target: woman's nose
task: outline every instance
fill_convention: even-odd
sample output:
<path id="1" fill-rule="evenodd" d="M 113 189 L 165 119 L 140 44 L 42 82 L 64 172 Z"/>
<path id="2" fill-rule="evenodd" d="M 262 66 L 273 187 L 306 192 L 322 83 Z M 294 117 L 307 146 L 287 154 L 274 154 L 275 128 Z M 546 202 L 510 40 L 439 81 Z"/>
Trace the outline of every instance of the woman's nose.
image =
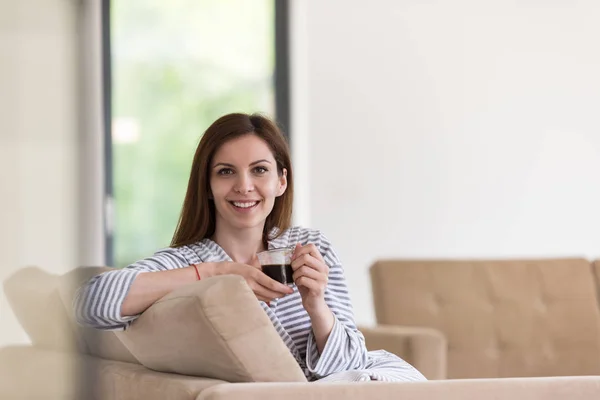
<path id="1" fill-rule="evenodd" d="M 251 177 L 250 177 L 246 174 L 239 174 L 238 177 L 239 177 L 234 188 L 235 191 L 241 194 L 244 194 L 252 191 L 254 187 L 253 182 Z"/>

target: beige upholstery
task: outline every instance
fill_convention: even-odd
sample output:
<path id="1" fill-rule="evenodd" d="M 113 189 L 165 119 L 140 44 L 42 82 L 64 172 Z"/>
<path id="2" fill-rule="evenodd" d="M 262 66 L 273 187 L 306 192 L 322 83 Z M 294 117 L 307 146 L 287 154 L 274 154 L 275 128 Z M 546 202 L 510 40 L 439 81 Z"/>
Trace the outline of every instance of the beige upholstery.
<path id="1" fill-rule="evenodd" d="M 35 346 L 42 348 L 66 351 L 75 351 L 86 352 L 86 347 L 84 343 L 75 333 L 65 311 L 62 301 L 56 289 L 60 281 L 58 276 L 49 274 L 36 267 L 28 267 L 22 269 L 7 279 L 3 284 L 5 295 L 15 315 Z"/>
<path id="2" fill-rule="evenodd" d="M 0 399 L 70 399 L 83 398 L 79 382 L 79 373 L 82 369 L 81 356 L 74 353 L 61 351 L 45 350 L 30 346 L 0 348 Z"/>
<path id="3" fill-rule="evenodd" d="M 36 268 L 25 268 L 4 282 L 5 293 L 16 315 L 35 345 L 0 349 L 0 399 L 117 399 L 178 400 L 211 399 L 348 399 L 409 398 L 413 400 L 459 399 L 500 400 L 516 398 L 526 400 L 550 400 L 567 398 L 574 400 L 597 400 L 600 396 L 600 377 L 580 377 L 536 379 L 443 380 L 420 383 L 268 383 L 232 383 L 204 377 L 153 371 L 140 364 L 113 332 L 90 331 L 74 325 L 70 305 L 76 284 L 81 278 L 103 272 L 103 268 L 78 270 L 62 278 L 47 274 Z M 199 325 L 175 324 L 166 318 L 172 314 L 182 319 L 191 320 L 204 318 L 211 321 L 212 327 L 223 335 L 223 339 L 235 355 L 246 349 L 236 347 L 259 342 L 255 337 L 235 343 L 235 335 L 246 336 L 227 319 L 238 314 L 230 309 L 235 305 L 245 311 L 244 304 L 230 303 L 228 308 L 209 302 L 200 304 L 201 310 L 193 310 L 199 290 L 211 294 L 207 299 L 218 300 L 218 294 L 209 291 L 244 283 L 239 280 L 220 277 L 189 286 L 158 303 L 150 315 L 170 323 L 176 337 L 190 339 L 189 343 L 181 340 L 182 347 L 173 349 L 177 356 L 165 355 L 173 363 L 190 348 Z M 369 350 L 383 348 L 397 354 L 419 368 L 433 379 L 444 377 L 446 341 L 440 332 L 430 328 L 387 326 L 363 328 Z M 152 335 L 144 330 L 156 330 L 158 339 L 167 338 L 162 326 L 142 317 L 124 337 L 140 359 L 152 358 Z M 247 326 L 255 327 L 260 333 L 262 325 L 249 321 Z M 239 359 L 257 356 L 251 350 Z M 278 351 L 268 346 L 259 350 L 268 352 Z M 231 354 L 214 356 L 224 361 Z M 188 364 L 197 354 L 183 359 Z M 131 359 L 133 362 L 122 362 L 115 359 Z"/>
<path id="4" fill-rule="evenodd" d="M 600 306 L 600 260 L 595 260 L 593 263 L 593 274 L 595 278 L 597 291 L 597 298 Z"/>
<path id="5" fill-rule="evenodd" d="M 36 267 L 27 267 L 10 277 L 4 284 L 4 289 L 8 300 L 19 321 L 31 339 L 35 346 L 46 349 L 77 352 L 112 360 L 139 363 L 121 342 L 112 331 L 101 331 L 80 326 L 75 322 L 71 304 L 76 289 L 84 282 L 94 276 L 112 268 L 106 267 L 94 267 L 78 268 L 60 277 L 49 274 Z"/>
<path id="6" fill-rule="evenodd" d="M 30 346 L 16 346 L 0 349 L 0 399 L 42 399 L 46 400 L 121 399 L 193 399 L 204 389 L 214 385 L 226 383 L 218 380 L 157 372 L 136 364 L 105 360 L 99 358 L 54 351 L 37 349 Z"/>
<path id="7" fill-rule="evenodd" d="M 59 312 L 66 312 L 71 329 L 75 332 L 79 341 L 81 352 L 87 354 L 110 360 L 136 363 L 140 363 L 137 359 L 126 347 L 118 337 L 118 333 L 114 331 L 104 331 L 83 327 L 76 322 L 72 305 L 75 294 L 78 288 L 88 280 L 97 275 L 114 269 L 107 267 L 86 267 L 75 269 L 61 277 L 57 286 L 57 290 L 61 299 L 63 307 Z"/>
<path id="8" fill-rule="evenodd" d="M 403 383 L 386 383 L 382 382 L 372 383 L 336 384 L 315 383 L 311 384 L 259 384 L 217 385 L 203 391 L 197 400 L 326 400 L 336 399 L 345 400 L 383 399 L 416 400 L 579 400 L 597 400 L 600 395 L 600 377 L 531 378 L 455 380 Z"/>
<path id="9" fill-rule="evenodd" d="M 600 374 L 600 317 L 597 294 L 597 283 L 589 262 L 581 259 L 558 259 L 554 260 L 469 261 L 422 261 L 400 260 L 379 261 L 372 266 L 371 273 L 377 323 L 392 325 L 427 326 L 442 331 L 448 339 L 448 378 L 470 378 L 526 376 L 583 375 Z"/>
<path id="10" fill-rule="evenodd" d="M 217 278 L 209 278 L 177 289 L 152 305 L 119 337 L 142 364 L 154 370 L 220 379 L 232 382 L 306 382 L 306 378 L 292 355 L 283 342 L 243 278 L 239 276 L 231 275 Z"/>
<path id="11" fill-rule="evenodd" d="M 447 346 L 447 342 L 445 336 L 440 332 L 430 328 L 412 327 L 388 325 L 379 325 L 375 327 L 359 327 L 365 338 L 367 349 L 372 350 L 384 349 L 403 358 L 421 372 L 428 380 L 446 379 L 446 372 L 447 362 L 446 358 Z"/>
<path id="12" fill-rule="evenodd" d="M 36 349 L 32 347 L 13 347 L 0 349 L 0 399 L 12 399 L 77 400 L 86 399 L 109 400 L 131 400 L 135 399 L 154 400 L 242 400 L 316 400 L 408 399 L 415 400 L 463 400 L 467 399 L 488 400 L 597 400 L 600 393 L 600 377 L 525 378 L 477 380 L 448 380 L 419 383 L 332 383 L 244 383 L 232 384 L 217 380 L 151 371 L 141 365 L 104 360 L 86 356 Z M 80 373 L 71 375 L 74 369 Z"/>

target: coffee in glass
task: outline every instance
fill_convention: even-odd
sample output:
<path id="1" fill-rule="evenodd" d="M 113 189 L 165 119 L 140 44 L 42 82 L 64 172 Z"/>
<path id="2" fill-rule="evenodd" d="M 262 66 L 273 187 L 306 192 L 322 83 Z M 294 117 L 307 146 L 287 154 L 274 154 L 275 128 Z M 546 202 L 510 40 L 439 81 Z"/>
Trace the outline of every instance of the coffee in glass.
<path id="1" fill-rule="evenodd" d="M 284 284 L 293 284 L 293 270 L 291 266 L 291 258 L 294 250 L 294 246 L 289 248 L 281 248 L 265 251 L 257 254 L 263 273 L 275 280 Z"/>

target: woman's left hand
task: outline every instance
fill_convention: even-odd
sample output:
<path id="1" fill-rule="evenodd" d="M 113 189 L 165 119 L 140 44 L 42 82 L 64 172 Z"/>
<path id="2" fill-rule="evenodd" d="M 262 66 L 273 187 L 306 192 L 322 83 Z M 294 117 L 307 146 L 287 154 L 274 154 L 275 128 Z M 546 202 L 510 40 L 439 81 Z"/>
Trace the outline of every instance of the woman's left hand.
<path id="1" fill-rule="evenodd" d="M 297 286 L 302 299 L 303 306 L 309 314 L 318 313 L 328 310 L 324 295 L 328 280 L 329 268 L 326 264 L 322 256 L 314 244 L 308 244 L 303 246 L 298 243 L 293 253 L 291 266 L 294 272 L 293 277 L 294 281 Z"/>

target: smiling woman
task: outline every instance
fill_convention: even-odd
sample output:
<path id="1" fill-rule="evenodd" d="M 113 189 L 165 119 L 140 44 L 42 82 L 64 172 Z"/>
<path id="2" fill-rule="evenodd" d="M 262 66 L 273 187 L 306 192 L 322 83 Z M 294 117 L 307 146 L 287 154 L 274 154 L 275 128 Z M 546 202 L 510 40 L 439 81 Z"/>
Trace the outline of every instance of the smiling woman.
<path id="1" fill-rule="evenodd" d="M 269 238 L 275 228 L 281 232 L 289 228 L 291 221 L 293 194 L 293 176 L 288 146 L 283 136 L 275 123 L 260 115 L 230 114 L 218 119 L 206 130 L 195 153 L 181 216 L 171 246 L 179 246 L 194 243 L 206 237 L 223 236 L 223 232 L 250 230 L 259 237 L 262 247 L 266 248 Z M 248 204 L 233 204 L 233 202 L 250 203 L 251 208 L 247 209 Z"/>
<path id="2" fill-rule="evenodd" d="M 216 209 L 217 229 L 214 237 L 229 236 L 227 232 L 233 229 L 240 230 L 251 229 L 263 224 L 274 207 L 275 199 L 283 195 L 286 190 L 288 169 L 277 165 L 270 148 L 266 142 L 254 134 L 243 136 L 226 143 L 216 152 L 212 169 L 210 183 L 210 192 Z M 269 239 L 264 233 L 264 244 Z"/>
<path id="3" fill-rule="evenodd" d="M 308 379 L 349 380 L 396 380 L 405 381 L 426 379 L 416 369 L 398 357 L 383 350 L 368 352 L 361 332 L 357 329 L 341 263 L 327 238 L 317 230 L 290 226 L 293 192 L 293 175 L 288 146 L 276 124 L 264 116 L 236 113 L 221 117 L 206 130 L 195 152 L 184 203 L 171 246 L 123 269 L 107 272 L 92 279 L 79 290 L 75 303 L 76 314 L 80 323 L 102 329 L 125 328 L 152 304 L 173 290 L 198 279 L 234 274 L 243 277 Z M 259 252 L 284 247 L 294 249 L 291 259 L 293 284 L 289 286 L 274 280 L 261 271 L 257 258 Z"/>

